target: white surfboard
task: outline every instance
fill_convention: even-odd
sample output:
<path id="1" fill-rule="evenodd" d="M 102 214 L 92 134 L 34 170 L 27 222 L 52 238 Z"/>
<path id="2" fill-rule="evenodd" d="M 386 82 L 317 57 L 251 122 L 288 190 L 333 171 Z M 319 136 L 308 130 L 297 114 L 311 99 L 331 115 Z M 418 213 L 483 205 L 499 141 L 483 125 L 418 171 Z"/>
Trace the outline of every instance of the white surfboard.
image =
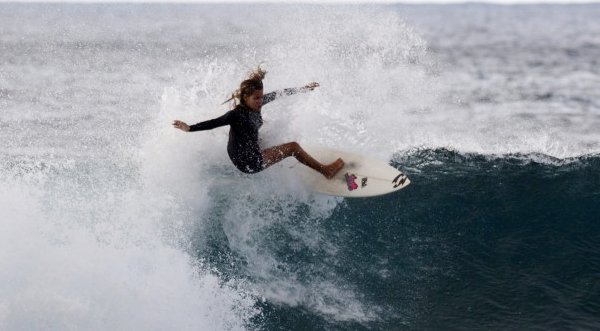
<path id="1" fill-rule="evenodd" d="M 308 144 L 301 144 L 302 148 L 319 161 L 326 164 L 330 163 L 340 157 L 344 160 L 345 165 L 334 178 L 329 180 L 319 173 L 307 167 L 301 167 L 300 174 L 302 180 L 311 190 L 325 194 L 343 197 L 371 197 L 391 193 L 399 190 L 409 185 L 410 181 L 407 176 L 395 168 L 382 161 L 371 159 L 354 153 L 332 149 L 318 145 Z"/>

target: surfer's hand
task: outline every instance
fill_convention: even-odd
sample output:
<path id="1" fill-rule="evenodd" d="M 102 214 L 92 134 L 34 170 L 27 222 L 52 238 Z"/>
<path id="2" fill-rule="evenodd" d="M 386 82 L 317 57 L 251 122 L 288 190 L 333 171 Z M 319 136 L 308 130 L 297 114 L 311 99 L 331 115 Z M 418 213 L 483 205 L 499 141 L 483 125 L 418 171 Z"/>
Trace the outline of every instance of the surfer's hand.
<path id="1" fill-rule="evenodd" d="M 175 128 L 179 129 L 185 132 L 188 132 L 190 129 L 189 125 L 188 125 L 184 122 L 177 120 L 176 119 L 173 123 L 174 128 Z"/>
<path id="2" fill-rule="evenodd" d="M 321 86 L 316 82 L 312 82 L 308 84 L 303 88 L 305 88 L 312 91 L 313 90 L 317 87 Z"/>

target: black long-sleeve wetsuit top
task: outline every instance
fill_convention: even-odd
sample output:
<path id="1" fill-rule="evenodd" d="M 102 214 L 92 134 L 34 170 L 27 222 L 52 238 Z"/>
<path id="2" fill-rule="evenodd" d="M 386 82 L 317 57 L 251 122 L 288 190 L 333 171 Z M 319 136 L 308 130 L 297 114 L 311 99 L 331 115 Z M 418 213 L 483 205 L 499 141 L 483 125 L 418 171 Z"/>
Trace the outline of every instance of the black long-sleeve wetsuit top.
<path id="1" fill-rule="evenodd" d="M 241 104 L 220 117 L 206 121 L 201 122 L 190 126 L 190 132 L 208 130 L 226 125 L 230 125 L 229 139 L 227 147 L 228 155 L 235 166 L 240 170 L 247 173 L 255 173 L 264 169 L 261 151 L 258 142 L 258 132 L 263 123 L 262 117 L 260 111 L 254 111 L 247 107 Z M 305 90 L 302 88 L 289 88 L 281 91 L 276 91 L 268 93 L 263 96 L 263 106 L 281 96 L 288 95 L 292 95 Z"/>

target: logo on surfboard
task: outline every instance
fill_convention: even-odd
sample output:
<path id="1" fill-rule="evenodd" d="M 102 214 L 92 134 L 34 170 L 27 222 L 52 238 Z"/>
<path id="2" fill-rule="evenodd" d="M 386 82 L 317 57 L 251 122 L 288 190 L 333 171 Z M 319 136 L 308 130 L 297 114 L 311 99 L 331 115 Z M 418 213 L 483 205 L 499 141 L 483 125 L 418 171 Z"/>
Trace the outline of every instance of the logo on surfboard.
<path id="1" fill-rule="evenodd" d="M 358 188 L 358 184 L 354 181 L 358 178 L 353 174 L 346 173 L 344 176 L 345 176 L 346 183 L 349 191 L 352 191 Z"/>
<path id="2" fill-rule="evenodd" d="M 403 174 L 399 174 L 397 177 L 396 176 L 392 182 L 394 184 L 393 188 L 396 188 L 404 184 L 408 178 Z"/>
<path id="3" fill-rule="evenodd" d="M 357 175 L 347 173 L 343 176 L 345 176 L 346 183 L 349 191 L 353 191 L 359 187 L 355 180 L 357 179 Z M 368 177 L 364 177 L 361 179 L 361 183 L 360 187 L 363 188 L 367 186 Z"/>

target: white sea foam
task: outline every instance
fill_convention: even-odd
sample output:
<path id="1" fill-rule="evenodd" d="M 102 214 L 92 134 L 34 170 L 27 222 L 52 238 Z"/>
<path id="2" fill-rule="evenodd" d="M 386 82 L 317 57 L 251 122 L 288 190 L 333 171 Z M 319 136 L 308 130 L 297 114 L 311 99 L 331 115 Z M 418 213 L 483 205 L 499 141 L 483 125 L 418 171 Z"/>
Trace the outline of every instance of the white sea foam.
<path id="1" fill-rule="evenodd" d="M 114 223 L 108 219 L 103 230 L 98 215 L 82 215 L 96 220 L 96 231 L 72 222 L 79 217 L 70 210 L 55 210 L 66 203 L 53 200 L 47 192 L 3 179 L 0 193 L 1 226 L 0 245 L 0 328 L 4 330 L 104 330 L 108 329 L 121 330 L 141 329 L 154 330 L 176 329 L 181 330 L 211 329 L 218 330 L 244 330 L 247 319 L 255 314 L 252 297 L 233 283 L 225 284 L 190 256 L 173 246 L 165 243 L 166 239 L 142 226 L 153 222 L 136 222 L 135 219 L 153 219 L 158 210 L 137 210 L 121 211 Z M 94 210 L 81 209 L 86 202 L 71 201 L 72 208 L 93 214 Z M 123 208 L 118 202 L 104 200 L 114 208 Z M 56 194 L 57 199 L 69 199 L 68 195 Z M 140 232 L 144 234 L 142 240 L 133 240 Z M 119 242 L 111 243 L 115 237 L 119 237 Z M 132 232 L 124 236 L 122 232 Z M 144 201 L 135 202 L 142 205 Z"/>
<path id="2" fill-rule="evenodd" d="M 269 72 L 265 81 L 266 91 L 302 85 L 317 80 L 322 86 L 313 92 L 279 99 L 263 108 L 264 125 L 261 144 L 265 147 L 290 141 L 315 142 L 367 153 L 386 159 L 402 140 L 398 130 L 408 131 L 408 123 L 400 120 L 405 112 L 396 105 L 401 102 L 411 112 L 418 112 L 436 100 L 435 79 L 428 75 L 426 45 L 396 14 L 369 10 L 365 11 L 350 9 L 325 13 L 296 7 L 275 15 L 277 11 L 265 10 L 233 42 L 235 52 L 205 57 L 191 73 L 190 82 L 169 88 L 163 92 L 160 111 L 146 128 L 151 134 L 143 149 L 145 169 L 154 172 L 148 178 L 160 182 L 159 186 L 170 192 L 179 192 L 180 204 L 193 205 L 210 199 L 204 208 L 197 208 L 196 222 L 206 222 L 219 208 L 220 221 L 230 249 L 246 263 L 240 269 L 252 281 L 248 286 L 272 303 L 304 307 L 333 319 L 365 321 L 376 319 L 376 307 L 370 307 L 360 299 L 361 295 L 357 290 L 327 271 L 301 277 L 294 271 L 294 263 L 278 253 L 287 243 L 278 241 L 285 237 L 292 237 L 299 249 L 326 255 L 335 261 L 336 244 L 323 239 L 318 224 L 329 216 L 341 200 L 308 193 L 294 177 L 295 161 L 288 160 L 257 175 L 244 175 L 235 170 L 228 159 L 226 150 L 228 127 L 186 135 L 165 125 L 175 118 L 191 123 L 220 116 L 229 106 L 216 106 L 237 86 L 247 70 L 262 61 Z M 268 33 L 272 41 L 266 45 L 256 37 L 261 32 Z M 307 212 L 299 222 L 298 211 L 302 208 L 308 208 Z M 232 176 L 234 180 L 222 181 L 224 176 Z M 280 37 L 271 34 L 276 30 L 283 33 Z"/>

